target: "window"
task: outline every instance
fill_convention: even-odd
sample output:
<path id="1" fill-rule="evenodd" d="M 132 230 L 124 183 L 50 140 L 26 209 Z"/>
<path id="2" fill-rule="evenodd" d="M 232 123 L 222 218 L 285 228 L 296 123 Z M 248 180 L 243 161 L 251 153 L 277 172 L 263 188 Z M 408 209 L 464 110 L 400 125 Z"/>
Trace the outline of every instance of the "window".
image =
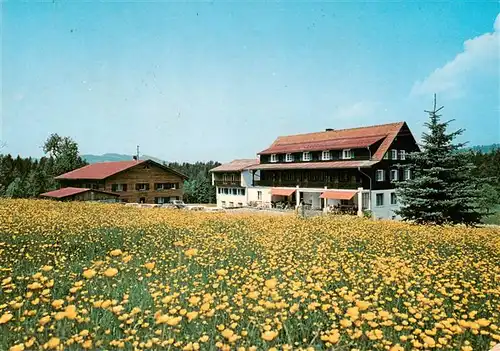
<path id="1" fill-rule="evenodd" d="M 383 159 L 387 160 L 389 157 L 389 156 L 388 152 L 386 152 L 383 157 Z"/>
<path id="2" fill-rule="evenodd" d="M 261 191 L 257 191 L 257 198 L 258 200 L 262 200 L 262 192 Z"/>
<path id="3" fill-rule="evenodd" d="M 404 179 L 407 180 L 411 179 L 411 170 L 409 169 L 405 169 L 404 172 Z"/>
<path id="4" fill-rule="evenodd" d="M 379 193 L 377 194 L 376 195 L 376 206 L 383 206 L 384 204 L 384 195 L 383 193 Z"/>
<path id="5" fill-rule="evenodd" d="M 158 204 L 163 204 L 168 203 L 170 202 L 170 198 L 168 197 L 155 197 L 155 203 Z"/>
<path id="6" fill-rule="evenodd" d="M 399 150 L 399 159 L 401 160 L 405 160 L 406 158 L 406 154 L 405 150 Z"/>
<path id="7" fill-rule="evenodd" d="M 350 159 L 354 157 L 352 156 L 354 156 L 352 151 L 350 150 L 352 149 L 344 149 L 342 152 L 342 158 L 345 159 Z"/>
<path id="8" fill-rule="evenodd" d="M 221 188 L 217 188 L 217 193 L 220 194 L 221 194 Z"/>
<path id="9" fill-rule="evenodd" d="M 178 189 L 178 183 L 155 183 L 155 189 L 158 190 L 176 189 Z"/>
<path id="10" fill-rule="evenodd" d="M 362 195 L 362 208 L 365 209 L 369 208 L 369 196 L 370 194 L 366 192 L 363 192 Z"/>
<path id="11" fill-rule="evenodd" d="M 376 171 L 376 181 L 384 181 L 385 179 L 385 171 L 380 169 Z"/>
<path id="12" fill-rule="evenodd" d="M 243 195 L 245 195 L 245 190 L 246 192 L 245 188 L 242 188 L 241 191 L 241 195 L 245 196 Z"/>
<path id="13" fill-rule="evenodd" d="M 293 154 L 289 153 L 287 153 L 286 156 L 286 162 L 292 162 L 294 161 L 294 157 Z"/>
<path id="14" fill-rule="evenodd" d="M 149 184 L 147 183 L 137 183 L 136 186 L 136 190 L 139 191 L 148 191 L 149 189 Z"/>
<path id="15" fill-rule="evenodd" d="M 391 152 L 391 159 L 393 160 L 397 160 L 398 152 L 396 149 L 392 149 Z"/>
<path id="16" fill-rule="evenodd" d="M 397 181 L 398 179 L 398 173 L 399 173 L 397 169 L 393 169 L 391 170 L 390 171 L 390 177 L 391 181 Z"/>
<path id="17" fill-rule="evenodd" d="M 234 188 L 232 190 L 232 195 L 237 195 L 237 190 L 238 189 Z"/>
<path id="18" fill-rule="evenodd" d="M 322 160 L 327 161 L 325 160 L 330 160 L 331 156 L 330 151 L 323 151 L 322 154 Z"/>
<path id="19" fill-rule="evenodd" d="M 229 193 L 229 189 L 228 188 L 224 188 L 224 194 L 228 195 Z"/>
<path id="20" fill-rule="evenodd" d="M 309 152 L 303 152 L 302 159 L 304 161 L 311 161 L 312 157 L 311 158 L 311 153 Z"/>
<path id="21" fill-rule="evenodd" d="M 275 163 L 278 162 L 278 158 L 277 154 L 271 154 L 270 161 L 271 162 Z"/>
<path id="22" fill-rule="evenodd" d="M 127 191 L 127 184 L 112 184 L 112 192 L 123 192 Z"/>
<path id="23" fill-rule="evenodd" d="M 397 193 L 393 192 L 391 194 L 391 203 L 392 205 L 396 205 L 397 203 L 397 199 L 396 194 Z"/>

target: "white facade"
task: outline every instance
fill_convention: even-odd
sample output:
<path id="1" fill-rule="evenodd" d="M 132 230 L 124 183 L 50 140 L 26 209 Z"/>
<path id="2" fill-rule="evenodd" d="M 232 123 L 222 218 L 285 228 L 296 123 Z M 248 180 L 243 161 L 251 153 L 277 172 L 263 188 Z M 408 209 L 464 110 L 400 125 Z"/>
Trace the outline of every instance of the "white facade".
<path id="1" fill-rule="evenodd" d="M 395 189 L 389 189 L 385 190 L 372 190 L 372 194 L 371 198 L 373 218 L 378 219 L 394 219 L 399 220 L 402 218 L 394 213 L 395 210 L 399 209 L 399 204 L 397 200 L 395 204 L 391 203 L 391 196 L 394 201 L 395 193 Z M 380 203 L 380 199 L 382 199 L 382 204 Z M 378 196 L 378 201 L 376 200 Z"/>
<path id="2" fill-rule="evenodd" d="M 251 172 L 244 169 L 241 173 L 240 187 L 234 186 L 217 186 L 216 190 L 217 208 L 253 206 L 257 205 L 266 207 L 270 206 L 271 202 L 286 199 L 286 198 L 271 194 L 273 187 L 261 186 L 252 186 L 252 176 Z M 378 190 L 372 190 L 370 199 L 370 191 L 365 189 L 359 188 L 356 195 L 352 199 L 356 207 L 359 207 L 358 215 L 362 215 L 362 210 L 371 208 L 373 218 L 378 219 L 401 219 L 393 212 L 399 208 L 394 189 Z M 341 204 L 341 200 L 333 199 L 324 199 L 320 198 L 321 193 L 328 190 L 343 191 L 347 189 L 302 188 L 278 187 L 274 189 L 285 189 L 294 190 L 292 197 L 293 202 L 298 203 L 300 198 L 313 209 L 319 209 L 331 206 L 336 206 Z M 258 170 L 255 175 L 255 179 L 260 179 Z"/>

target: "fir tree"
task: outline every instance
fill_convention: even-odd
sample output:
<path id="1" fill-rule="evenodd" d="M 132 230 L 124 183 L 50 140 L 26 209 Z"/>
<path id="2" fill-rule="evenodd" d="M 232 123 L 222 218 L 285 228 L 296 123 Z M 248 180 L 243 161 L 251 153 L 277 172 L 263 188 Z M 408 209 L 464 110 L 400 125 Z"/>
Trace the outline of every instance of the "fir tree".
<path id="1" fill-rule="evenodd" d="M 471 153 L 458 152 L 466 143 L 454 143 L 455 138 L 463 133 L 463 128 L 453 132 L 446 132 L 451 121 L 441 122 L 441 115 L 437 114 L 444 107 L 436 108 L 436 97 L 434 97 L 434 107 L 432 111 L 426 111 L 429 115 L 429 121 L 424 124 L 428 129 L 428 133 L 423 133 L 421 151 L 409 154 L 411 179 L 397 183 L 397 193 L 402 205 L 398 213 L 404 220 L 410 220 L 420 223 L 433 223 L 438 224 L 451 223 L 455 224 L 462 223 L 469 225 L 478 223 L 484 214 L 480 206 L 482 194 L 479 181 L 473 174 L 474 166 L 471 161 Z"/>

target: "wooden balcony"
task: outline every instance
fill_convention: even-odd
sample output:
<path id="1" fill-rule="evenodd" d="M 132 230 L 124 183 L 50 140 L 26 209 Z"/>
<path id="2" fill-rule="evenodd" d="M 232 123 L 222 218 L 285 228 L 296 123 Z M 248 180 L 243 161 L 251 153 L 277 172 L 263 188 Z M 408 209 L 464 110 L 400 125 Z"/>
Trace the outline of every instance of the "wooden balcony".
<path id="1" fill-rule="evenodd" d="M 332 189 L 356 189 L 363 186 L 361 182 L 345 182 L 337 181 L 339 182 L 317 181 L 290 181 L 284 180 L 280 181 L 264 180 L 255 181 L 255 186 L 285 187 L 296 187 L 297 185 L 301 188 L 322 188 L 326 187 Z"/>
<path id="2" fill-rule="evenodd" d="M 226 186 L 237 187 L 241 187 L 241 180 L 214 180 L 214 185 L 219 187 Z"/>

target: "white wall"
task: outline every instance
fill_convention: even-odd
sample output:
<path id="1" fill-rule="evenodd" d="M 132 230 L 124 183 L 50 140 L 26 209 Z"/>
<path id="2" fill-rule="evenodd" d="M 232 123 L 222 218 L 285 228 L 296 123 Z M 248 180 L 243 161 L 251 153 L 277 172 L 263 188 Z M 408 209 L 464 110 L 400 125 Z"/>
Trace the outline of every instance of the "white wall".
<path id="1" fill-rule="evenodd" d="M 248 202 L 269 203 L 271 202 L 271 188 L 269 187 L 249 187 L 251 188 L 247 188 L 247 198 Z M 258 194 L 259 190 L 261 193 L 261 200 L 258 199 Z"/>
<path id="2" fill-rule="evenodd" d="M 399 204 L 393 205 L 391 203 L 391 196 L 390 194 L 395 192 L 394 188 L 387 190 L 373 190 L 371 199 L 372 203 L 372 212 L 375 218 L 380 219 L 401 219 L 401 217 L 396 215 L 393 211 L 399 209 Z M 376 194 L 383 194 L 384 198 L 384 206 L 377 206 L 376 199 Z"/>
<path id="3" fill-rule="evenodd" d="M 221 208 L 224 207 L 230 207 L 230 202 L 232 202 L 234 207 L 239 206 L 239 203 L 243 204 L 241 206 L 246 206 L 247 204 L 247 193 L 248 195 L 247 188 L 245 194 L 245 195 L 220 194 L 219 193 L 219 187 L 216 187 L 216 195 L 217 207 Z M 225 206 L 223 206 L 223 201 L 225 201 Z M 227 188 L 232 190 L 232 188 L 228 187 L 224 187 Z"/>

